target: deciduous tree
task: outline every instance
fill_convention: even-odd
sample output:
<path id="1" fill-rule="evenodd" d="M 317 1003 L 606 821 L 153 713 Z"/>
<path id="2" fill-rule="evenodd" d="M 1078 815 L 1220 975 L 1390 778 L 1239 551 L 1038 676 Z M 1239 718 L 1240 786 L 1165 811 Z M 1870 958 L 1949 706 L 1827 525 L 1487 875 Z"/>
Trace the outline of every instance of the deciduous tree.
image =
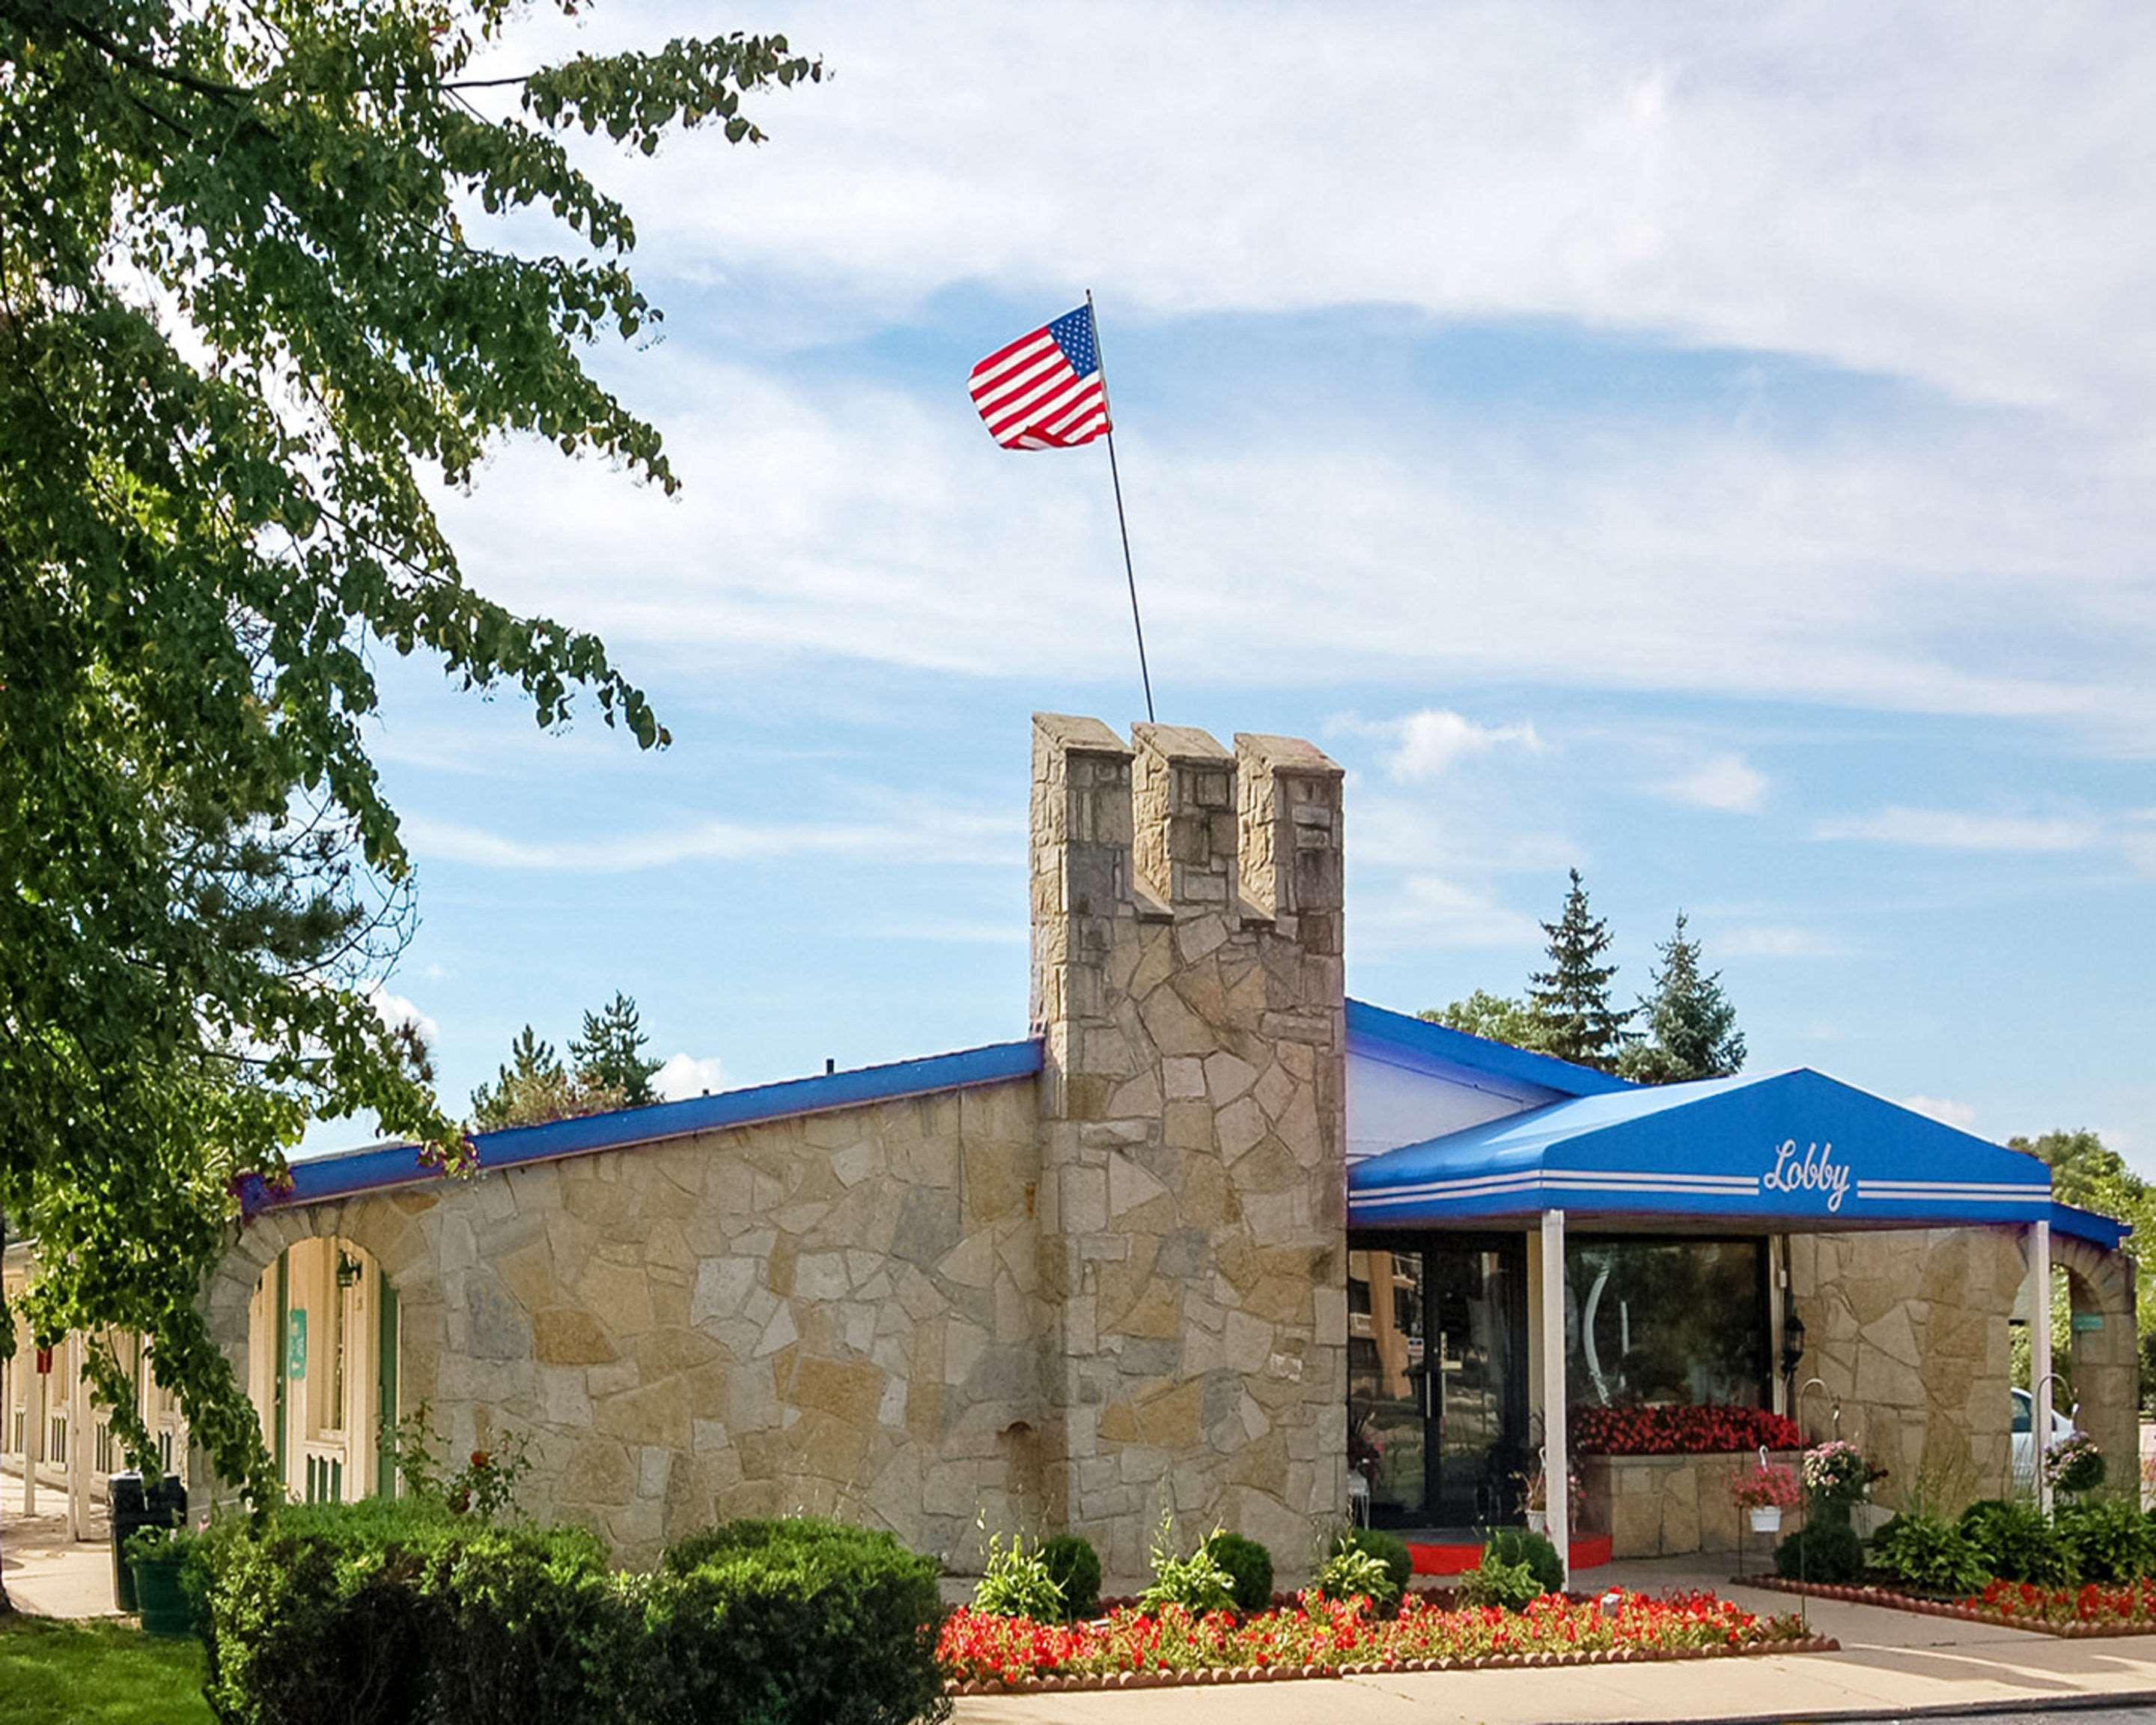
<path id="1" fill-rule="evenodd" d="M 198 1294 L 228 1240 L 235 1173 L 277 1170 L 310 1117 L 367 1111 L 456 1164 L 463 1142 L 357 988 L 408 927 L 410 864 L 364 743 L 379 652 L 429 655 L 464 685 L 516 691 L 549 727 L 590 706 L 649 747 L 665 740 L 656 715 L 590 634 L 495 604 L 468 586 L 429 501 L 430 485 L 466 484 L 490 444 L 518 432 L 606 458 L 666 490 L 676 484 L 656 433 L 586 371 L 587 343 L 645 336 L 658 317 L 625 267 L 634 231 L 626 211 L 572 162 L 562 134 L 593 133 L 649 154 L 671 127 L 710 123 L 735 142 L 757 137 L 742 98 L 820 72 L 777 37 L 674 40 L 658 50 L 480 69 L 482 46 L 514 47 L 508 0 L 0 0 L 0 1210 L 39 1248 L 25 1307 L 37 1332 L 137 1330 L 223 1476 L 274 1491 L 257 1420 L 198 1312 Z M 147 1455 L 116 1361 L 98 1348 L 91 1364 L 130 1452 Z"/>

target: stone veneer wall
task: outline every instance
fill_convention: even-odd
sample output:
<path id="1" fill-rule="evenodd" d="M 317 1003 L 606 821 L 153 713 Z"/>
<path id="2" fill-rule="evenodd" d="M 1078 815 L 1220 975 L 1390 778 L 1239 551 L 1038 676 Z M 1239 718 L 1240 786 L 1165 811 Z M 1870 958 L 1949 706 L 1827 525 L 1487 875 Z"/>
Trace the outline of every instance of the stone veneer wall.
<path id="1" fill-rule="evenodd" d="M 1112 1576 L 1142 1574 L 1150 1528 L 1170 1508 L 1189 1538 L 1218 1522 L 1268 1543 L 1286 1579 L 1306 1574 L 1317 1532 L 1346 1513 L 1344 1056 L 1340 769 L 1307 743 L 1240 735 L 1233 755 L 1202 731 L 1141 725 L 1132 748 L 1094 719 L 1035 716 L 1032 830 L 1035 1019 L 1045 1034 L 1041 1142 L 1048 1518 L 1094 1538 Z"/>
<path id="2" fill-rule="evenodd" d="M 267 1214 L 244 1229 L 207 1294 L 213 1334 L 244 1374 L 250 1295 L 282 1250 L 304 1237 L 341 1236 L 374 1255 L 400 1295 L 402 1404 L 427 1404 L 456 1455 L 514 1431 L 531 1443 L 526 1510 L 593 1525 L 634 1564 L 687 1531 L 729 1516 L 811 1510 L 883 1526 L 963 1567 L 978 1553 L 973 1526 L 1086 1532 L 1117 1580 L 1139 1576 L 1160 1511 L 1172 1507 L 1191 1539 L 1217 1521 L 1267 1541 L 1286 1580 L 1306 1574 L 1318 1532 L 1346 1515 L 1344 1053 L 1340 769 L 1306 742 L 1243 735 L 1232 755 L 1201 732 L 1142 726 L 1134 751 L 1096 721 L 1040 716 L 1035 720 L 1033 804 L 1034 993 L 1045 1063 L 1041 1078 L 863 1106 Z"/>
<path id="3" fill-rule="evenodd" d="M 535 1467 L 520 1497 L 529 1513 L 591 1524 L 630 1563 L 649 1563 L 664 1543 L 723 1517 L 812 1510 L 891 1527 L 916 1547 L 967 1561 L 978 1513 L 1002 1527 L 1038 1521 L 1040 1356 L 1036 1337 L 1035 1086 L 1029 1080 L 893 1101 L 268 1214 L 247 1227 L 209 1290 L 213 1332 L 245 1381 L 248 1296 L 283 1248 L 309 1235 L 342 1235 L 374 1255 L 397 1286 L 403 1307 L 402 1399 L 407 1411 L 425 1400 L 455 1455 L 509 1430 L 529 1438 Z"/>
<path id="4" fill-rule="evenodd" d="M 1826 1383 L 1792 1408 L 1810 1440 L 1829 1435 L 1830 1395 L 1842 1403 L 1841 1435 L 1859 1442 L 1890 1474 L 1874 1491 L 1879 1502 L 1899 1507 L 1920 1485 L 1933 1504 L 1948 1507 L 2006 1489 L 2010 1423 L 2009 1322 L 2028 1271 L 2021 1230 L 1974 1228 L 1944 1230 L 1794 1235 L 1791 1240 L 1792 1295 L 1807 1334 L 1799 1384 L 1816 1374 Z"/>
<path id="5" fill-rule="evenodd" d="M 1766 1536 L 1750 1533 L 1745 1512 L 1735 1505 L 1728 1494 L 1733 1480 L 1759 1466 L 1756 1450 L 1736 1454 L 1580 1457 L 1577 1464 L 1586 1501 L 1583 1529 L 1610 1534 L 1613 1558 L 1763 1549 L 1771 1543 Z M 1800 1461 L 1800 1451 L 1774 1452 L 1772 1461 L 1794 1469 Z"/>

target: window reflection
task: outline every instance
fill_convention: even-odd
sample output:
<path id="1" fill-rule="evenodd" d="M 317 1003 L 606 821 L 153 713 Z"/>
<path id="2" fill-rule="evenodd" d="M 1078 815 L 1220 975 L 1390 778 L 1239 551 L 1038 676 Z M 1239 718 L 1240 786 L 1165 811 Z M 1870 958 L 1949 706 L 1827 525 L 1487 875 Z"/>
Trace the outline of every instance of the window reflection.
<path id="1" fill-rule="evenodd" d="M 1574 1404 L 1615 1405 L 1644 1403 L 1763 1406 L 1767 1403 L 1768 1368 L 1765 1241 L 1623 1238 L 1568 1241 L 1567 1251 L 1567 1394 Z"/>

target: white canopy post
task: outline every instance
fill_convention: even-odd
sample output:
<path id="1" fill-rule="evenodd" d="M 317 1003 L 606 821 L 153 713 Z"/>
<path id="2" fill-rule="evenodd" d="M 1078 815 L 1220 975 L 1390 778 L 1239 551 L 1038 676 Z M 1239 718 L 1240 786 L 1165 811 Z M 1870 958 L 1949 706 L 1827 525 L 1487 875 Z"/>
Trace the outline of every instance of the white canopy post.
<path id="1" fill-rule="evenodd" d="M 1544 1431 L 1543 1463 L 1548 1533 L 1569 1578 L 1569 1535 L 1571 1517 L 1566 1399 L 1564 1214 L 1560 1209 L 1543 1211 L 1541 1219 L 1540 1280 L 1541 1353 Z"/>
<path id="2" fill-rule="evenodd" d="M 2031 1225 L 2032 1283 L 2030 1323 L 2033 1414 L 2031 1437 L 2038 1504 L 2047 1515 L 2052 1508 L 2052 1487 L 2045 1463 L 2050 1443 L 2052 1417 L 2051 1258 L 2049 1221 L 2039 1220 Z"/>

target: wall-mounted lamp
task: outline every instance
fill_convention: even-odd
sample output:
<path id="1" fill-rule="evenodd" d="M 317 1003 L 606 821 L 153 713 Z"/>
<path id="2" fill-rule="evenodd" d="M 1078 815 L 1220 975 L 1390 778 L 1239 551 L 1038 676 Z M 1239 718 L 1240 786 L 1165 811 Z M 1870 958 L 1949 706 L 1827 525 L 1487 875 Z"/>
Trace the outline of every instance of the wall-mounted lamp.
<path id="1" fill-rule="evenodd" d="M 340 1289 L 348 1289 L 358 1284 L 364 1275 L 363 1266 L 348 1253 L 340 1250 L 338 1253 L 336 1269 L 336 1281 Z"/>
<path id="2" fill-rule="evenodd" d="M 1804 1355 L 1806 1327 L 1794 1309 L 1785 1309 L 1783 1327 L 1781 1360 L 1782 1373 L 1785 1378 L 1794 1379 Z"/>

